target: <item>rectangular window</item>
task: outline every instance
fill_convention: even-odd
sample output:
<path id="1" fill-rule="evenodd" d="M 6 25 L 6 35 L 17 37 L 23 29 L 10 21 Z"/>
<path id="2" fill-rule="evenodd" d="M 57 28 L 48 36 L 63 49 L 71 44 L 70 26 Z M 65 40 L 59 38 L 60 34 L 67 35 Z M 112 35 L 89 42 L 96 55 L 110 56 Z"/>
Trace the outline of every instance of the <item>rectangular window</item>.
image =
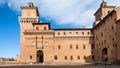
<path id="1" fill-rule="evenodd" d="M 94 49 L 94 45 L 92 43 L 92 49 Z"/>
<path id="2" fill-rule="evenodd" d="M 57 55 L 55 55 L 54 58 L 56 61 L 58 59 Z"/>
<path id="3" fill-rule="evenodd" d="M 65 56 L 65 60 L 67 60 L 67 56 Z"/>
<path id="4" fill-rule="evenodd" d="M 83 45 L 83 49 L 86 49 L 86 47 L 84 43 Z"/>
<path id="5" fill-rule="evenodd" d="M 32 56 L 30 54 L 30 59 L 32 59 Z"/>
<path id="6" fill-rule="evenodd" d="M 61 49 L 61 45 L 58 45 L 58 49 Z"/>
<path id="7" fill-rule="evenodd" d="M 95 57 L 93 55 L 92 57 L 93 61 Z"/>
<path id="8" fill-rule="evenodd" d="M 79 61 L 80 57 L 80 56 L 78 56 L 77 58 Z"/>
<path id="9" fill-rule="evenodd" d="M 73 60 L 73 56 L 70 56 L 70 59 Z"/>
<path id="10" fill-rule="evenodd" d="M 58 35 L 60 35 L 60 32 L 58 32 Z"/>
<path id="11" fill-rule="evenodd" d="M 112 41 L 114 41 L 114 38 L 112 38 Z"/>
<path id="12" fill-rule="evenodd" d="M 110 12 L 112 11 L 108 11 L 108 15 Z"/>
<path id="13" fill-rule="evenodd" d="M 70 49 L 72 49 L 72 43 L 70 46 Z"/>
<path id="14" fill-rule="evenodd" d="M 66 35 L 66 32 L 62 33 L 65 35 Z"/>
<path id="15" fill-rule="evenodd" d="M 72 35 L 72 32 L 69 32 L 69 35 Z"/>
<path id="16" fill-rule="evenodd" d="M 84 35 L 84 32 L 82 32 L 82 35 Z"/>
<path id="17" fill-rule="evenodd" d="M 76 35 L 78 35 L 78 32 L 76 32 Z"/>
<path id="18" fill-rule="evenodd" d="M 39 27 L 36 27 L 36 30 L 39 30 Z"/>
<path id="19" fill-rule="evenodd" d="M 86 56 L 84 56 L 84 59 L 86 59 Z"/>
<path id="20" fill-rule="evenodd" d="M 104 42 L 101 42 L 101 46 L 102 44 Z"/>
<path id="21" fill-rule="evenodd" d="M 76 49 L 79 49 L 78 44 L 76 44 Z"/>
<path id="22" fill-rule="evenodd" d="M 104 44 L 106 44 L 106 40 L 104 40 Z"/>
<path id="23" fill-rule="evenodd" d="M 44 26 L 44 30 L 46 30 L 46 26 Z"/>
<path id="24" fill-rule="evenodd" d="M 88 35 L 90 35 L 90 32 L 87 32 Z"/>

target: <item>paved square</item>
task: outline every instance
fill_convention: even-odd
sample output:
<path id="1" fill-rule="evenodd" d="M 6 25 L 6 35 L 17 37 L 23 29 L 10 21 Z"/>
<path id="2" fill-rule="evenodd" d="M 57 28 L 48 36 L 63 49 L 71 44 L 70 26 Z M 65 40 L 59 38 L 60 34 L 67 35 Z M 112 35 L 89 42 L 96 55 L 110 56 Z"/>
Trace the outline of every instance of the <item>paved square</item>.
<path id="1" fill-rule="evenodd" d="M 0 68 L 120 68 L 120 66 L 116 65 L 105 65 L 107 66 L 103 65 L 99 65 L 95 66 L 94 65 L 82 66 L 76 65 L 78 66 L 50 66 L 46 65 L 48 66 L 43 65 L 45 66 L 37 65 L 26 65 L 24 66 L 0 66 Z"/>

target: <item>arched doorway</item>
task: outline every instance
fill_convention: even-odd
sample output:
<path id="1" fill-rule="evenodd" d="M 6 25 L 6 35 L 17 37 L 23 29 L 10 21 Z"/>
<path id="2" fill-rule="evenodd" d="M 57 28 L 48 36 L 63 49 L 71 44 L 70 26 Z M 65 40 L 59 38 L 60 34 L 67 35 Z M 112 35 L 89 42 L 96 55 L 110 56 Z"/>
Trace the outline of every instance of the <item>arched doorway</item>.
<path id="1" fill-rule="evenodd" d="M 44 51 L 41 50 L 37 51 L 37 63 L 43 63 L 43 52 Z"/>
<path id="2" fill-rule="evenodd" d="M 107 62 L 108 60 L 107 53 L 108 55 L 108 49 L 107 48 L 103 48 L 102 53 L 102 61 Z"/>

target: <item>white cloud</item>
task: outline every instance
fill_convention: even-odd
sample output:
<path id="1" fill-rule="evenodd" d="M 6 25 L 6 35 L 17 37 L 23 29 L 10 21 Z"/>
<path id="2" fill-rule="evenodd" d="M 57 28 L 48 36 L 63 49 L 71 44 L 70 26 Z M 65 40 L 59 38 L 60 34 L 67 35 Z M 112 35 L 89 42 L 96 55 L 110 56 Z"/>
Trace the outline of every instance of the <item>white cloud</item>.
<path id="1" fill-rule="evenodd" d="M 120 0 L 104 0 L 108 2 L 108 5 L 119 6 L 120 6 Z"/>
<path id="2" fill-rule="evenodd" d="M 8 5 L 11 9 L 16 11 L 19 12 L 20 12 L 20 6 L 25 6 L 28 4 L 26 3 L 30 1 L 32 2 L 36 5 L 34 6 L 37 6 L 39 10 L 40 16 L 45 18 L 49 20 L 51 20 L 55 23 L 59 25 L 71 24 L 71 26 L 75 26 L 79 27 L 80 26 L 84 26 L 91 27 L 94 21 L 94 17 L 93 15 L 95 11 L 99 8 L 99 4 L 100 4 L 102 0 L 18 0 L 20 1 L 16 0 L 8 0 Z M 120 1 L 118 0 L 104 0 L 107 1 L 109 5 L 120 5 Z"/>
<path id="3" fill-rule="evenodd" d="M 6 2 L 6 0 L 0 0 L 0 6 L 4 5 Z"/>
<path id="4" fill-rule="evenodd" d="M 58 0 L 60 1 L 56 0 L 53 1 L 53 0 L 52 1 L 52 2 L 48 0 L 45 0 L 43 3 L 43 5 L 41 5 L 41 11 L 40 9 L 41 14 L 43 17 L 47 17 L 55 21 L 55 23 L 62 25 L 63 24 L 72 24 L 73 27 L 73 25 L 76 26 L 85 25 L 83 24 L 87 23 L 89 22 L 84 22 L 85 18 L 83 21 L 83 19 L 79 19 L 83 17 L 80 16 L 83 16 L 82 12 L 83 14 L 85 10 L 87 5 L 91 4 L 93 1 L 94 0 L 89 0 L 86 2 L 87 1 L 73 0 L 66 0 L 68 1 L 64 0 Z M 79 25 L 78 23 L 79 20 Z"/>

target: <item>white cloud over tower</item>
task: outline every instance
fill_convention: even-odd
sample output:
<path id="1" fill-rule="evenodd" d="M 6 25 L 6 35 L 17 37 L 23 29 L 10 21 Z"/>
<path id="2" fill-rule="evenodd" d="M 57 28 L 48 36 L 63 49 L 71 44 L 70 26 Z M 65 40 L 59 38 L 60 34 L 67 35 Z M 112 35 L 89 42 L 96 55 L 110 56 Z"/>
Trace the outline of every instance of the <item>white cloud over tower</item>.
<path id="1" fill-rule="evenodd" d="M 29 1 L 34 3 L 34 5 L 38 7 L 41 18 L 42 17 L 48 20 L 52 20 L 54 24 L 55 23 L 59 25 L 71 24 L 69 25 L 73 26 L 77 26 L 75 27 L 84 26 L 91 27 L 93 22 L 94 22 L 94 17 L 93 15 L 95 11 L 99 8 L 99 4 L 103 1 L 101 0 L 7 0 L 7 3 L 10 8 L 15 11 L 19 13 L 20 13 L 20 6 L 27 6 L 27 2 L 29 2 Z M 118 0 L 104 0 L 108 2 L 108 4 L 113 5 L 120 5 L 120 1 Z M 4 0 L 0 0 L 1 2 Z"/>

